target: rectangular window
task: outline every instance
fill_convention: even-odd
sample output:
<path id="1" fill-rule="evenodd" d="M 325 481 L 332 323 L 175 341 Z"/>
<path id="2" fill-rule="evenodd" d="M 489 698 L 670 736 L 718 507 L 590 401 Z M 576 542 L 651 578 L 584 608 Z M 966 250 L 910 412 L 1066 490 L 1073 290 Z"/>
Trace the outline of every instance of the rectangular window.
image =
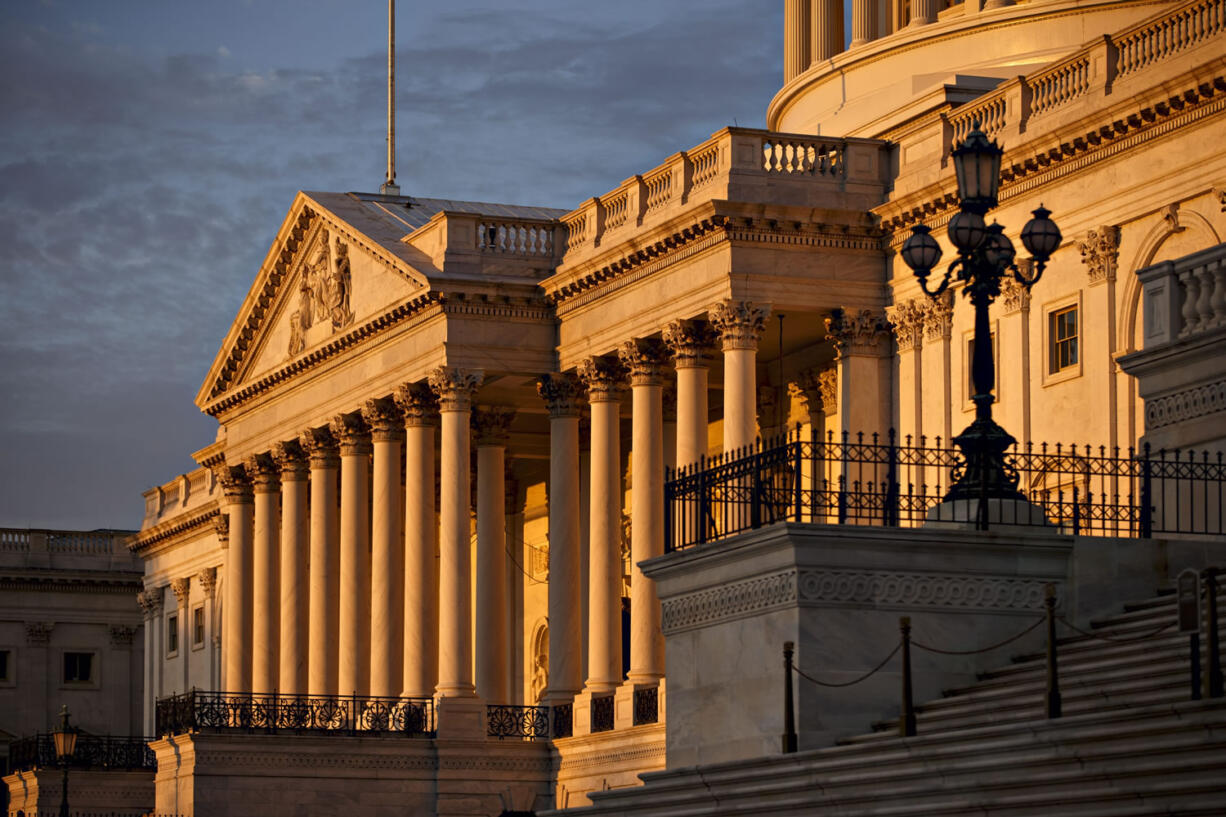
<path id="1" fill-rule="evenodd" d="M 1079 345 L 1078 310 L 1075 305 L 1053 311 L 1049 316 L 1049 337 L 1050 341 L 1049 358 L 1049 373 L 1053 374 L 1077 365 L 1079 361 Z"/>
<path id="2" fill-rule="evenodd" d="M 89 683 L 93 681 L 93 654 L 82 652 L 64 652 L 64 683 Z"/>
<path id="3" fill-rule="evenodd" d="M 7 682 L 11 681 L 10 673 L 11 657 L 11 650 L 0 650 L 0 682 Z"/>
<path id="4" fill-rule="evenodd" d="M 178 616 L 176 614 L 170 616 L 167 621 L 167 653 L 170 657 L 178 653 Z"/>
<path id="5" fill-rule="evenodd" d="M 205 623 L 204 610 L 203 606 L 197 606 L 193 612 L 193 646 L 199 646 L 203 645 L 205 637 Z"/>

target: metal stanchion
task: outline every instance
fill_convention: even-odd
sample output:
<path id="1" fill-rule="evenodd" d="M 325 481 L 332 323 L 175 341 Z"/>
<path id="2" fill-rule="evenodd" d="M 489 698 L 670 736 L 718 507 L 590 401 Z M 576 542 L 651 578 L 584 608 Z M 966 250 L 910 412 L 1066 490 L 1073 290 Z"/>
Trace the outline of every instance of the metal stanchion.
<path id="1" fill-rule="evenodd" d="M 784 643 L 783 651 L 785 672 L 784 707 L 784 732 L 782 736 L 782 753 L 793 753 L 797 752 L 798 742 L 795 727 L 793 692 L 793 681 L 792 676 L 794 643 L 790 641 Z"/>
<path id="2" fill-rule="evenodd" d="M 902 712 L 899 725 L 899 735 L 905 737 L 915 736 L 917 732 L 913 700 L 910 652 L 910 632 L 911 628 L 910 617 L 906 616 L 900 618 L 901 645 L 902 655 Z"/>
<path id="3" fill-rule="evenodd" d="M 1047 676 L 1046 704 L 1047 718 L 1059 718 L 1062 714 L 1062 703 L 1058 678 L 1058 660 L 1055 619 L 1056 596 L 1054 584 L 1047 584 L 1045 591 L 1045 602 L 1047 622 L 1047 658 L 1046 662 Z"/>
<path id="4" fill-rule="evenodd" d="M 1177 610 L 1179 631 L 1189 633 L 1190 674 L 1191 700 L 1198 700 L 1202 699 L 1202 685 L 1200 651 L 1200 633 L 1201 619 L 1200 596 L 1201 591 L 1199 575 L 1194 569 L 1189 568 L 1181 572 L 1177 579 Z"/>
<path id="5" fill-rule="evenodd" d="M 1219 631 L 1217 605 L 1217 580 L 1218 568 L 1210 567 L 1204 570 L 1204 589 L 1206 601 L 1207 631 L 1207 650 L 1206 697 L 1219 698 L 1224 696 L 1222 669 L 1220 658 Z"/>

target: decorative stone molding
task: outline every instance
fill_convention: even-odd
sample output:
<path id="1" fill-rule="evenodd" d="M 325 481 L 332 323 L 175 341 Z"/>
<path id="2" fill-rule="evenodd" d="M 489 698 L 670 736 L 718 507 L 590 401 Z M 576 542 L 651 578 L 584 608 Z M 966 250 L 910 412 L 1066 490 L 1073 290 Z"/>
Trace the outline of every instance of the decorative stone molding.
<path id="1" fill-rule="evenodd" d="M 663 374 L 668 355 L 663 342 L 653 338 L 643 338 L 624 342 L 618 349 L 619 358 L 628 371 L 632 386 L 659 386 L 663 384 Z"/>
<path id="2" fill-rule="evenodd" d="M 49 642 L 51 634 L 55 626 L 55 622 L 43 621 L 45 622 L 25 622 L 25 628 L 26 642 L 28 646 L 39 647 L 46 647 Z"/>
<path id="3" fill-rule="evenodd" d="M 821 395 L 822 405 L 827 417 L 836 414 L 838 407 L 838 376 L 837 369 L 831 368 L 821 372 L 818 376 L 818 383 Z"/>
<path id="4" fill-rule="evenodd" d="M 477 447 L 506 447 L 509 440 L 509 427 L 515 415 L 514 408 L 502 406 L 480 406 L 473 409 L 471 420 L 471 424 Z"/>
<path id="5" fill-rule="evenodd" d="M 874 608 L 941 608 L 1013 613 L 1037 613 L 1043 610 L 1047 580 L 962 574 L 893 572 L 889 571 L 837 569 L 788 570 L 703 590 L 664 600 L 662 607 L 662 626 L 665 634 L 749 615 L 792 604 L 807 606 L 870 606 Z"/>
<path id="6" fill-rule="evenodd" d="M 159 616 L 163 609 L 163 593 L 162 588 L 156 588 L 143 591 L 138 594 L 137 599 L 142 611 L 145 620 L 149 621 Z"/>
<path id="7" fill-rule="evenodd" d="M 899 304 L 886 308 L 887 318 L 893 328 L 894 335 L 899 352 L 922 348 L 923 338 L 923 328 L 926 309 L 926 304 L 918 299 L 910 299 Z"/>
<path id="8" fill-rule="evenodd" d="M 214 598 L 216 590 L 217 574 L 217 567 L 206 567 L 197 574 L 197 580 L 205 596 L 210 599 Z"/>
<path id="9" fill-rule="evenodd" d="M 299 439 L 275 443 L 273 447 L 271 457 L 280 470 L 280 476 L 283 481 L 290 482 L 305 481 L 308 476 L 308 468 L 307 455 Z"/>
<path id="10" fill-rule="evenodd" d="M 223 496 L 226 502 L 233 504 L 250 504 L 253 500 L 252 484 L 243 466 L 231 466 L 223 464 L 213 468 L 218 482 L 222 486 Z"/>
<path id="11" fill-rule="evenodd" d="M 1226 213 L 1226 184 L 1220 184 L 1211 189 L 1211 195 L 1220 208 L 1220 212 Z"/>
<path id="12" fill-rule="evenodd" d="M 1083 240 L 1077 242 L 1083 263 L 1086 267 L 1090 285 L 1115 281 L 1119 251 L 1120 227 L 1107 225 L 1096 229 L 1089 230 Z"/>
<path id="13" fill-rule="evenodd" d="M 373 451 L 370 430 L 359 413 L 337 414 L 330 422 L 329 427 L 333 435 L 337 439 L 341 456 L 369 454 Z"/>
<path id="14" fill-rule="evenodd" d="M 871 310 L 863 309 L 853 313 L 849 313 L 841 309 L 835 309 L 825 321 L 827 340 L 833 343 L 836 353 L 836 359 L 850 354 L 875 355 L 882 355 L 882 343 L 888 332 L 888 326 L 882 315 Z"/>
<path id="15" fill-rule="evenodd" d="M 825 405 L 820 380 L 823 373 L 814 368 L 809 368 L 798 373 L 796 381 L 789 383 L 789 394 L 803 402 L 805 412 L 811 416 L 822 413 Z"/>
<path id="16" fill-rule="evenodd" d="M 339 443 L 329 427 L 307 429 L 299 435 L 299 444 L 307 455 L 311 468 L 334 469 L 339 466 Z"/>
<path id="17" fill-rule="evenodd" d="M 136 629 L 125 625 L 119 625 L 113 624 L 108 627 L 111 646 L 115 648 L 130 648 L 132 644 Z"/>
<path id="18" fill-rule="evenodd" d="M 1030 307 L 1030 291 L 1012 278 L 1002 279 L 1000 302 L 1005 314 L 1011 314 L 1019 311 L 1028 312 Z M 1022 275 L 1028 278 L 1032 275 L 1033 263 L 1032 259 L 1020 259 L 1016 263 Z"/>
<path id="19" fill-rule="evenodd" d="M 216 537 L 223 548 L 227 547 L 228 543 L 230 518 L 228 514 L 223 513 L 213 517 L 213 525 Z"/>
<path id="20" fill-rule="evenodd" d="M 574 374 L 554 374 L 542 375 L 537 382 L 537 393 L 545 402 L 550 418 L 577 417 L 581 415 L 585 389 L 583 382 Z"/>
<path id="21" fill-rule="evenodd" d="M 210 525 L 216 525 L 218 518 L 228 518 L 228 514 L 221 513 L 216 502 L 210 501 L 189 515 L 172 516 L 160 523 L 139 533 L 129 541 L 128 547 L 131 552 L 139 554 L 147 551 L 159 543 L 178 537 L 190 531 Z"/>
<path id="22" fill-rule="evenodd" d="M 577 368 L 578 375 L 586 385 L 590 403 L 618 401 L 624 386 L 625 370 L 619 359 L 611 357 L 592 357 L 582 361 Z"/>
<path id="23" fill-rule="evenodd" d="M 171 580 L 170 586 L 176 597 L 179 607 L 187 607 L 190 601 L 190 577 L 182 577 Z"/>
<path id="24" fill-rule="evenodd" d="M 1201 417 L 1226 411 L 1226 380 L 1220 380 L 1213 383 L 1197 386 L 1145 401 L 1145 422 L 1147 430 L 1154 430 Z"/>
<path id="25" fill-rule="evenodd" d="M 705 321 L 671 321 L 662 332 L 662 339 L 669 349 L 673 357 L 676 369 L 691 368 L 705 368 L 709 366 L 713 358 L 715 342 L 717 335 L 711 324 Z"/>
<path id="26" fill-rule="evenodd" d="M 328 230 L 321 227 L 300 268 L 298 308 L 291 316 L 291 331 L 288 354 L 293 357 L 304 350 L 306 330 L 319 323 L 330 323 L 333 332 L 351 325 L 355 317 L 349 305 L 352 284 L 347 245 L 337 239 L 333 248 Z"/>
<path id="27" fill-rule="evenodd" d="M 1162 218 L 1167 222 L 1169 231 L 1174 233 L 1183 232 L 1187 227 L 1181 224 L 1179 215 L 1180 205 L 1177 201 L 1166 206 L 1161 209 Z"/>
<path id="28" fill-rule="evenodd" d="M 403 413 L 397 406 L 392 398 L 385 397 L 367 400 L 360 412 L 364 421 L 370 429 L 371 436 L 374 441 L 399 441 L 404 439 L 404 426 Z"/>
<path id="29" fill-rule="evenodd" d="M 484 372 L 480 370 L 470 370 L 457 367 L 438 367 L 429 376 L 429 384 L 438 397 L 441 411 L 470 411 L 473 396 L 484 380 Z"/>
<path id="30" fill-rule="evenodd" d="M 940 298 L 929 301 L 925 314 L 924 324 L 926 341 L 931 342 L 950 339 L 952 334 L 953 292 L 946 291 Z"/>
<path id="31" fill-rule="evenodd" d="M 724 352 L 737 349 L 748 350 L 756 350 L 765 326 L 765 321 L 771 310 L 770 305 L 756 305 L 748 301 L 739 301 L 725 300 L 711 309 L 709 313 L 710 322 L 720 335 Z"/>
<path id="32" fill-rule="evenodd" d="M 267 493 L 279 491 L 280 487 L 280 469 L 269 453 L 261 453 L 250 456 L 244 463 L 244 467 L 252 482 L 254 493 Z"/>
<path id="33" fill-rule="evenodd" d="M 396 390 L 394 399 L 403 416 L 404 427 L 438 426 L 440 422 L 438 398 L 426 382 L 405 383 Z"/>

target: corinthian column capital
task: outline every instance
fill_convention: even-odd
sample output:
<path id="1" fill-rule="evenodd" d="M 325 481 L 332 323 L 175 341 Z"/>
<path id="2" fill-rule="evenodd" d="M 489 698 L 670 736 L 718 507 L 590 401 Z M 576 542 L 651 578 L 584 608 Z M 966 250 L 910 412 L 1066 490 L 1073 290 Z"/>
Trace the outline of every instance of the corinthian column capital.
<path id="1" fill-rule="evenodd" d="M 234 504 L 247 504 L 253 501 L 252 485 L 247 473 L 243 466 L 234 466 L 222 464 L 214 468 L 214 474 L 217 481 L 222 487 L 223 495 L 226 502 Z"/>
<path id="2" fill-rule="evenodd" d="M 711 323 L 721 336 L 723 350 L 728 351 L 736 349 L 756 350 L 770 311 L 770 305 L 756 305 L 748 301 L 739 301 L 725 300 L 710 310 L 709 315 Z"/>
<path id="3" fill-rule="evenodd" d="M 628 340 L 618 348 L 619 357 L 629 373 L 632 386 L 648 385 L 653 386 L 662 385 L 664 369 L 667 359 L 667 353 L 663 342 L 653 338 Z"/>
<path id="4" fill-rule="evenodd" d="M 888 331 L 888 327 L 882 315 L 867 309 L 851 312 L 836 308 L 825 321 L 827 332 L 826 339 L 833 343 L 838 357 L 853 353 L 868 354 L 879 354 L 881 350 L 881 343 Z"/>
<path id="5" fill-rule="evenodd" d="M 711 324 L 705 321 L 672 321 L 663 329 L 662 338 L 672 354 L 676 368 L 708 368 L 713 356 L 714 346 L 717 335 Z"/>
<path id="6" fill-rule="evenodd" d="M 927 305 L 916 299 L 909 299 L 886 309 L 887 318 L 893 328 L 895 339 L 900 351 L 907 351 L 922 346 L 924 319 Z"/>
<path id="7" fill-rule="evenodd" d="M 509 427 L 515 413 L 514 408 L 490 406 L 480 406 L 473 410 L 471 421 L 477 447 L 494 446 L 506 447 L 509 438 Z"/>
<path id="8" fill-rule="evenodd" d="M 395 403 L 403 415 L 403 423 L 406 428 L 412 427 L 429 426 L 437 427 L 439 423 L 439 400 L 428 384 L 422 382 L 402 384 L 397 390 L 394 396 Z"/>
<path id="9" fill-rule="evenodd" d="M 397 441 L 403 438 L 403 415 L 396 405 L 393 399 L 385 397 L 368 400 L 363 406 L 360 412 L 364 421 L 370 429 L 372 437 L 375 441 Z"/>
<path id="10" fill-rule="evenodd" d="M 243 465 L 247 473 L 251 478 L 255 493 L 266 493 L 279 490 L 280 474 L 277 465 L 269 453 L 261 453 L 250 456 Z"/>
<path id="11" fill-rule="evenodd" d="M 484 372 L 480 370 L 472 370 L 455 367 L 438 367 L 429 376 L 429 385 L 439 398 L 440 411 L 471 411 L 472 398 L 484 380 Z"/>
<path id="12" fill-rule="evenodd" d="M 336 468 L 339 464 L 339 453 L 338 442 L 329 427 L 307 429 L 299 435 L 299 444 L 309 458 L 311 468 Z"/>
<path id="13" fill-rule="evenodd" d="M 176 597 L 179 607 L 185 607 L 189 604 L 190 596 L 190 577 L 182 577 L 171 580 L 170 586 Z"/>
<path id="14" fill-rule="evenodd" d="M 279 468 L 282 480 L 288 482 L 294 482 L 306 480 L 308 473 L 306 452 L 298 439 L 276 443 L 273 447 L 271 457 Z"/>
<path id="15" fill-rule="evenodd" d="M 359 413 L 340 414 L 333 418 L 329 426 L 332 434 L 338 440 L 341 455 L 364 454 L 369 454 L 372 450 L 370 430 Z"/>
<path id="16" fill-rule="evenodd" d="M 216 590 L 217 572 L 216 567 L 206 567 L 198 573 L 197 580 L 202 590 L 208 598 L 213 598 Z"/>
<path id="17" fill-rule="evenodd" d="M 618 359 L 610 357 L 594 357 L 583 360 L 578 367 L 578 375 L 586 385 L 590 403 L 607 402 L 617 402 L 624 387 L 625 370 Z"/>
<path id="18" fill-rule="evenodd" d="M 539 378 L 537 384 L 537 391 L 546 404 L 551 418 L 568 417 L 579 417 L 585 390 L 584 385 L 574 374 L 546 374 Z"/>

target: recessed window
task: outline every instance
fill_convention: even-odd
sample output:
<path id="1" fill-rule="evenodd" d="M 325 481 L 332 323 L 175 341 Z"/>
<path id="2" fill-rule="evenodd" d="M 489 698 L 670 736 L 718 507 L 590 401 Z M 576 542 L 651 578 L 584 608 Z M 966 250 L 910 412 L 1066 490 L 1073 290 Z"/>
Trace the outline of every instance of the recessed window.
<path id="1" fill-rule="evenodd" d="M 11 682 L 11 662 L 12 664 L 11 650 L 0 650 L 0 683 L 6 683 Z"/>
<path id="2" fill-rule="evenodd" d="M 178 623 L 178 616 L 175 614 L 169 617 L 167 621 L 167 652 L 168 656 L 172 656 L 178 653 L 178 640 L 179 636 Z"/>
<path id="3" fill-rule="evenodd" d="M 64 683 L 93 683 L 94 659 L 94 654 L 85 652 L 65 652 L 63 656 L 64 662 Z"/>
<path id="4" fill-rule="evenodd" d="M 1052 311 L 1049 316 L 1049 373 L 1054 374 L 1076 366 L 1079 361 L 1079 332 L 1078 309 L 1075 305 Z"/>
<path id="5" fill-rule="evenodd" d="M 203 606 L 199 606 L 193 609 L 193 646 L 198 647 L 204 645 L 205 635 L 205 619 Z"/>

